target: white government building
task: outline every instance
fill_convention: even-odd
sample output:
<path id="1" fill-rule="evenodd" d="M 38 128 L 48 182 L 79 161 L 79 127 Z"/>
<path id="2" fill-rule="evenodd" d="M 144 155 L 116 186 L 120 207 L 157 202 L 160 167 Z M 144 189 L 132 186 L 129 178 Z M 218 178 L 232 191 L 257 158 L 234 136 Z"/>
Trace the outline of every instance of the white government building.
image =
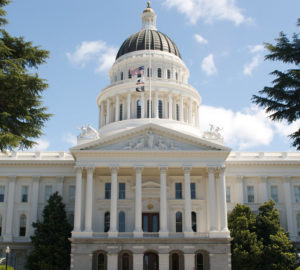
<path id="1" fill-rule="evenodd" d="M 31 224 L 42 216 L 42 212 L 48 197 L 57 190 L 63 197 L 69 219 L 74 223 L 72 239 L 71 269 L 76 270 L 220 270 L 231 269 L 230 236 L 227 225 L 227 215 L 237 203 L 248 204 L 255 212 L 264 201 L 273 198 L 281 215 L 282 226 L 290 232 L 291 239 L 297 244 L 300 239 L 300 162 L 300 154 L 293 152 L 268 153 L 260 152 L 234 152 L 224 145 L 218 128 L 212 126 L 208 132 L 200 133 L 199 122 L 204 115 L 199 115 L 201 98 L 197 90 L 188 84 L 189 72 L 174 42 L 156 29 L 156 15 L 148 2 L 148 7 L 142 12 L 142 29 L 125 40 L 109 73 L 111 83 L 98 94 L 97 101 L 99 112 L 99 127 L 98 132 L 88 125 L 78 137 L 78 144 L 66 152 L 12 152 L 0 155 L 0 247 L 3 254 L 6 246 L 10 246 L 11 252 L 9 260 L 16 270 L 24 269 L 24 263 L 30 247 L 30 235 L 34 234 Z M 137 75 L 132 75 L 132 69 L 144 66 L 144 92 L 136 92 Z"/>

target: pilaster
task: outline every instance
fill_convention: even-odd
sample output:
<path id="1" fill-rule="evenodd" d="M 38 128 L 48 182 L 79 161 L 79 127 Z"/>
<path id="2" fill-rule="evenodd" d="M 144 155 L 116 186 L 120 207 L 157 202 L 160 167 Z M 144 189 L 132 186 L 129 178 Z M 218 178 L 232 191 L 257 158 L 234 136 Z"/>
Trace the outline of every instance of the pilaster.
<path id="1" fill-rule="evenodd" d="M 86 199 L 85 218 L 85 232 L 92 236 L 92 224 L 93 204 L 93 189 L 94 191 L 93 184 L 93 177 L 94 167 L 88 167 L 86 168 L 87 172 L 87 176 L 86 193 Z"/>
<path id="2" fill-rule="evenodd" d="M 141 237 L 143 236 L 142 223 L 142 174 L 143 166 L 137 166 L 135 167 L 136 173 L 136 178 L 135 197 L 135 222 L 134 237 Z"/>
<path id="3" fill-rule="evenodd" d="M 14 206 L 15 194 L 15 190 L 16 176 L 10 176 L 8 179 L 8 191 L 7 202 L 6 219 L 5 234 L 3 238 L 3 241 L 6 242 L 11 242 L 13 237 L 13 230 L 12 232 L 13 224 L 13 218 Z"/>
<path id="4" fill-rule="evenodd" d="M 111 237 L 116 237 L 118 236 L 117 223 L 117 179 L 118 169 L 119 169 L 117 165 L 114 165 L 110 167 L 111 173 L 111 197 L 110 216 L 110 229 L 108 232 L 108 236 Z"/>

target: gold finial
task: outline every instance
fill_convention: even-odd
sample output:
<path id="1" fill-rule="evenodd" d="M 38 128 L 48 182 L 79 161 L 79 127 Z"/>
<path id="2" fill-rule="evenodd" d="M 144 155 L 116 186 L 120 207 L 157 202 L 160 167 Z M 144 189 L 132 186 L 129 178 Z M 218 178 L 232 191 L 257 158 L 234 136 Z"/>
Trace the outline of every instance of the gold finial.
<path id="1" fill-rule="evenodd" d="M 151 3 L 149 0 L 147 3 L 147 8 L 152 8 L 150 7 Z"/>

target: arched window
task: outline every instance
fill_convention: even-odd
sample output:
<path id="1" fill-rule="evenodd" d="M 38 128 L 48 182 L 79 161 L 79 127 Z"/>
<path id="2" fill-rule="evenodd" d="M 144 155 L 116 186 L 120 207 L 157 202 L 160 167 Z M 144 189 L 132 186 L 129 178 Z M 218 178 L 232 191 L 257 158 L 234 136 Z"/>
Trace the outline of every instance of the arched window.
<path id="1" fill-rule="evenodd" d="M 122 270 L 129 270 L 130 268 L 130 255 L 128 253 L 124 253 L 122 256 Z"/>
<path id="2" fill-rule="evenodd" d="M 123 104 L 120 104 L 119 111 L 119 120 L 122 121 L 123 119 Z"/>
<path id="3" fill-rule="evenodd" d="M 137 118 L 141 118 L 141 102 L 139 99 L 137 102 Z"/>
<path id="4" fill-rule="evenodd" d="M 125 213 L 122 211 L 120 211 L 119 214 L 119 232 L 125 232 Z"/>
<path id="5" fill-rule="evenodd" d="M 149 108 L 150 110 L 149 105 L 149 100 L 147 100 L 147 117 L 148 119 L 150 117 L 149 112 Z M 152 117 L 153 108 L 152 104 L 153 104 L 151 100 L 151 115 Z"/>
<path id="6" fill-rule="evenodd" d="M 177 212 L 176 215 L 176 232 L 182 232 L 182 214 L 181 212 Z"/>
<path id="7" fill-rule="evenodd" d="M 167 70 L 167 79 L 170 79 L 171 77 L 171 71 L 169 70 Z"/>
<path id="8" fill-rule="evenodd" d="M 300 235 L 300 213 L 298 213 L 297 216 L 297 233 L 299 237 Z"/>
<path id="9" fill-rule="evenodd" d="M 196 212 L 192 212 L 191 214 L 192 224 L 192 229 L 195 233 L 197 230 L 197 219 Z"/>
<path id="10" fill-rule="evenodd" d="M 128 71 L 128 78 L 131 79 L 132 77 L 129 69 Z"/>
<path id="11" fill-rule="evenodd" d="M 162 72 L 161 68 L 158 68 L 157 71 L 157 77 L 160 78 L 162 77 Z"/>
<path id="12" fill-rule="evenodd" d="M 0 237 L 2 234 L 2 216 L 0 214 Z"/>
<path id="13" fill-rule="evenodd" d="M 163 104 L 162 100 L 159 100 L 158 103 L 159 117 L 159 118 L 163 118 Z"/>
<path id="14" fill-rule="evenodd" d="M 150 252 L 148 252 L 144 254 L 144 261 L 143 270 L 158 270 L 159 268 L 159 258 L 157 254 Z"/>
<path id="15" fill-rule="evenodd" d="M 20 225 L 19 236 L 25 236 L 26 234 L 26 217 L 24 214 L 20 216 Z"/>
<path id="16" fill-rule="evenodd" d="M 179 106 L 180 105 L 176 104 L 176 120 L 180 121 L 179 120 Z"/>
<path id="17" fill-rule="evenodd" d="M 197 253 L 196 256 L 196 270 L 204 270 L 203 254 L 199 253 Z"/>
<path id="18" fill-rule="evenodd" d="M 106 259 L 105 254 L 101 253 L 99 253 L 97 257 L 97 270 L 106 270 Z"/>
<path id="19" fill-rule="evenodd" d="M 179 270 L 179 255 L 177 253 L 173 253 L 172 256 L 172 270 Z"/>
<path id="20" fill-rule="evenodd" d="M 108 232 L 110 228 L 110 212 L 105 212 L 104 219 L 104 232 Z"/>
<path id="21" fill-rule="evenodd" d="M 121 80 L 123 80 L 123 72 L 121 72 L 120 77 Z"/>

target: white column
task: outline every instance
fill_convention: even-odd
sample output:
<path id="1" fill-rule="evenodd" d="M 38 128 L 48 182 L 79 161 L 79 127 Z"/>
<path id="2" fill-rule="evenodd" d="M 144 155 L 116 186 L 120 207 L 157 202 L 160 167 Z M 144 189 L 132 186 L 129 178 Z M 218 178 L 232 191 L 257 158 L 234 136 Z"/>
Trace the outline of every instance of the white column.
<path id="1" fill-rule="evenodd" d="M 169 105 L 168 116 L 170 120 L 173 118 L 173 113 L 172 108 L 173 110 L 172 98 L 172 94 L 170 91 L 168 97 L 169 101 Z"/>
<path id="2" fill-rule="evenodd" d="M 167 167 L 160 167 L 160 216 L 160 226 L 159 237 L 168 237 L 168 232 L 167 219 L 168 215 L 167 210 L 167 192 L 166 179 Z"/>
<path id="3" fill-rule="evenodd" d="M 141 92 L 141 118 L 145 118 L 145 96 L 144 92 Z"/>
<path id="4" fill-rule="evenodd" d="M 93 203 L 93 189 L 94 191 L 93 182 L 93 176 L 94 168 L 92 167 L 88 167 L 87 170 L 87 176 L 86 195 L 86 199 L 85 218 L 85 232 L 92 234 L 92 221 Z"/>
<path id="5" fill-rule="evenodd" d="M 109 124 L 110 122 L 110 102 L 109 98 L 107 98 L 106 103 L 106 124 Z"/>
<path id="6" fill-rule="evenodd" d="M 159 270 L 169 270 L 169 254 L 167 253 L 168 254 L 163 253 L 159 253 Z"/>
<path id="7" fill-rule="evenodd" d="M 184 269 L 191 270 L 195 269 L 195 254 L 186 254 L 185 252 L 184 257 Z"/>
<path id="8" fill-rule="evenodd" d="M 116 122 L 119 121 L 119 111 L 120 107 L 119 102 L 119 95 L 116 95 L 115 106 L 115 120 Z"/>
<path id="9" fill-rule="evenodd" d="M 14 206 L 15 192 L 15 188 L 16 176 L 11 176 L 13 177 L 9 177 L 8 184 L 8 190 L 6 216 L 6 223 L 5 234 L 3 238 L 4 242 L 10 242 L 12 241 L 13 231 L 12 232 L 13 224 L 13 220 Z"/>
<path id="10" fill-rule="evenodd" d="M 104 104 L 105 103 L 101 102 L 100 113 L 100 127 L 99 128 L 103 127 L 104 125 Z"/>
<path id="11" fill-rule="evenodd" d="M 219 170 L 219 190 L 220 192 L 219 197 L 219 201 L 220 219 L 220 230 L 228 232 L 227 219 L 227 211 L 226 192 L 226 186 L 225 171 L 225 167 L 221 167 Z"/>
<path id="12" fill-rule="evenodd" d="M 267 177 L 261 177 L 260 186 L 261 200 L 261 204 L 264 204 L 267 200 L 268 202 L 268 190 Z"/>
<path id="13" fill-rule="evenodd" d="M 180 111 L 179 114 L 179 119 L 182 123 L 184 121 L 184 117 L 183 104 L 183 97 L 184 96 L 180 95 L 180 103 L 179 108 L 180 106 L 179 111 Z"/>
<path id="14" fill-rule="evenodd" d="M 107 270 L 117 270 L 118 268 L 118 254 L 112 254 L 110 251 L 107 255 Z"/>
<path id="15" fill-rule="evenodd" d="M 144 254 L 142 254 L 134 253 L 133 256 L 133 270 L 139 270 L 143 269 L 143 258 Z"/>
<path id="16" fill-rule="evenodd" d="M 155 102 L 154 107 L 154 118 L 158 118 L 159 117 L 158 110 L 158 90 L 155 91 L 154 102 Z"/>
<path id="17" fill-rule="evenodd" d="M 196 102 L 195 106 L 196 104 L 195 109 L 196 109 L 195 116 L 196 114 L 195 119 L 195 123 L 196 127 L 199 127 L 199 116 L 200 118 L 199 113 L 199 106 Z"/>
<path id="18" fill-rule="evenodd" d="M 143 236 L 142 225 L 142 171 L 143 167 L 137 167 L 135 168 L 136 172 L 136 180 L 135 199 L 135 222 L 134 237 L 141 237 Z"/>
<path id="19" fill-rule="evenodd" d="M 59 195 L 63 197 L 63 189 L 64 177 L 62 176 L 57 176 L 56 179 L 56 190 L 59 194 Z"/>
<path id="20" fill-rule="evenodd" d="M 288 231 L 289 231 L 291 237 L 295 237 L 296 235 L 296 233 L 294 229 L 293 223 L 292 206 L 292 202 L 291 198 L 292 198 L 291 190 L 290 177 L 286 177 L 284 180 L 283 187 L 284 185 L 285 208 L 286 212 L 286 214 Z"/>
<path id="21" fill-rule="evenodd" d="M 191 218 L 191 201 L 190 182 L 190 175 L 191 167 L 184 167 L 184 175 L 185 193 L 185 217 L 184 221 L 185 225 L 184 232 L 185 237 L 189 237 L 193 231 L 192 229 Z"/>
<path id="22" fill-rule="evenodd" d="M 174 120 L 177 120 L 177 115 L 175 114 L 177 113 L 176 106 L 177 108 L 176 104 L 177 106 L 176 101 L 177 103 L 176 98 L 174 98 L 173 101 L 173 107 L 172 105 L 173 109 L 172 116 Z"/>
<path id="23" fill-rule="evenodd" d="M 243 176 L 237 176 L 236 187 L 236 201 L 234 201 L 234 202 L 242 204 L 244 203 L 244 193 Z"/>
<path id="24" fill-rule="evenodd" d="M 109 169 L 111 169 L 111 196 L 110 215 L 110 228 L 108 234 L 109 237 L 117 237 L 118 233 L 117 226 L 117 197 L 118 199 L 117 192 L 118 191 L 117 182 L 118 168 L 117 166 L 113 166 Z"/>
<path id="25" fill-rule="evenodd" d="M 131 109 L 130 111 L 131 107 L 131 96 L 130 91 L 127 95 L 127 119 L 130 119 L 131 117 Z"/>
<path id="26" fill-rule="evenodd" d="M 101 127 L 101 105 L 99 105 L 98 108 L 99 113 L 98 118 L 98 129 L 102 128 Z"/>
<path id="27" fill-rule="evenodd" d="M 191 98 L 189 99 L 189 103 L 188 114 L 189 112 L 188 119 L 188 123 L 191 124 L 192 122 L 192 118 L 193 106 L 193 102 Z"/>
<path id="28" fill-rule="evenodd" d="M 33 226 L 32 228 L 32 223 L 37 221 L 38 207 L 38 203 L 39 187 L 39 183 L 40 177 L 33 177 L 32 183 L 32 187 L 31 204 L 31 215 L 30 230 L 29 235 L 33 235 L 34 231 Z"/>
<path id="29" fill-rule="evenodd" d="M 215 186 L 215 178 L 214 174 L 215 172 L 215 168 L 208 168 L 208 178 L 209 194 L 207 195 L 208 197 L 209 202 L 210 222 L 210 231 L 216 231 L 216 205 Z"/>
<path id="30" fill-rule="evenodd" d="M 78 167 L 76 169 L 76 193 L 75 200 L 74 227 L 74 232 L 79 232 L 81 231 L 81 227 L 82 205 L 82 168 Z"/>

